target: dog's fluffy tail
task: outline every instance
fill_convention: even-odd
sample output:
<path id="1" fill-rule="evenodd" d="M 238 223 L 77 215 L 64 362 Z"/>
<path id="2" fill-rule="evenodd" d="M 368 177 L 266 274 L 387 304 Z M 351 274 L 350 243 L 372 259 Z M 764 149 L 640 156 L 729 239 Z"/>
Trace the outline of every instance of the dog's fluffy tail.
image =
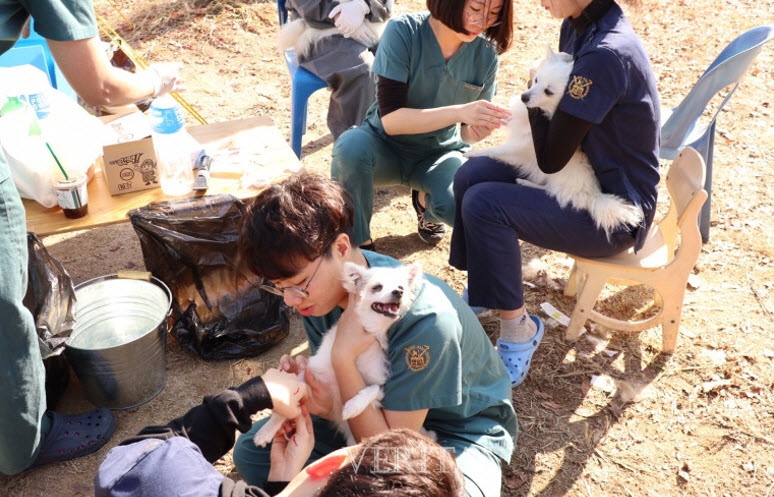
<path id="1" fill-rule="evenodd" d="M 277 35 L 277 44 L 280 50 L 284 51 L 290 48 L 294 48 L 299 38 L 303 33 L 306 28 L 306 24 L 303 19 L 299 18 L 283 25 L 280 29 Z"/>
<path id="2" fill-rule="evenodd" d="M 638 206 L 634 205 L 620 197 L 612 194 L 601 193 L 594 196 L 590 203 L 589 208 L 591 215 L 594 220 L 597 227 L 603 230 L 609 239 L 612 231 L 622 225 L 633 227 L 641 223 L 643 216 L 642 209 Z"/>

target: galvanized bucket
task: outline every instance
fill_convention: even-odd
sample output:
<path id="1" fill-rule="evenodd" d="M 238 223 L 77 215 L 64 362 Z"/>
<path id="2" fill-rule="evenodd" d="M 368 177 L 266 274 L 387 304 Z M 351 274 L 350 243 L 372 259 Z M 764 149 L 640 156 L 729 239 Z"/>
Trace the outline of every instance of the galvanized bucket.
<path id="1" fill-rule="evenodd" d="M 167 318 L 170 312 L 172 296 L 168 287 L 161 280 L 142 272 L 148 276 L 148 280 L 120 277 L 116 274 L 91 279 L 76 286 L 75 327 L 66 344 L 65 353 L 89 400 L 95 405 L 115 409 L 124 409 L 138 406 L 154 398 L 163 388 L 166 382 L 166 350 Z"/>

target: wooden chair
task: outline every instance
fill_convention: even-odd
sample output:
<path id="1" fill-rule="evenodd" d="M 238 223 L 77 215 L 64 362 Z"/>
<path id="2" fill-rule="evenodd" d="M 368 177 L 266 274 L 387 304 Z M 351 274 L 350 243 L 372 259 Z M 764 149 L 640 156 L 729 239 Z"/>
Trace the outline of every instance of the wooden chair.
<path id="1" fill-rule="evenodd" d="M 706 170 L 702 156 L 693 147 L 685 147 L 670 166 L 666 179 L 670 202 L 669 210 L 662 220 L 652 225 L 643 248 L 635 254 L 632 249 L 614 256 L 601 258 L 586 258 L 568 254 L 575 259 L 575 263 L 564 292 L 567 296 L 576 296 L 576 304 L 566 331 L 566 340 L 577 340 L 585 323 L 589 319 L 606 327 L 623 331 L 636 332 L 662 324 L 662 350 L 666 353 L 674 353 L 688 277 L 698 258 L 702 244 L 698 224 L 699 213 L 708 195 L 704 189 Z M 654 290 L 654 300 L 661 308 L 658 314 L 647 319 L 636 321 L 623 321 L 606 316 L 595 310 L 594 305 L 607 281 L 628 286 L 639 284 L 647 285 Z"/>

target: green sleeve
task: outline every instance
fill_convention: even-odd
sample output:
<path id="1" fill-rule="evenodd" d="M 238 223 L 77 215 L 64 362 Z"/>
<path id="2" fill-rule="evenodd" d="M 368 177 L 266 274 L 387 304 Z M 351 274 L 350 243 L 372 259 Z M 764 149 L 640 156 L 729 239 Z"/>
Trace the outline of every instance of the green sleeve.
<path id="1" fill-rule="evenodd" d="M 462 330 L 459 320 L 453 310 L 429 314 L 418 320 L 411 320 L 408 328 L 394 332 L 389 345 L 388 358 L 391 364 L 391 377 L 385 386 L 385 394 L 382 404 L 385 409 L 397 411 L 408 411 L 460 405 L 462 401 L 462 371 L 460 341 Z"/>
<path id="2" fill-rule="evenodd" d="M 57 41 L 72 41 L 93 38 L 98 34 L 92 0 L 23 0 L 22 4 L 33 18 L 36 32 L 46 39 Z"/>
<path id="3" fill-rule="evenodd" d="M 398 19 L 389 21 L 380 40 L 378 49 L 372 67 L 372 74 L 379 75 L 392 80 L 408 84 L 410 75 L 410 67 L 409 69 L 411 46 L 412 42 L 410 28 Z"/>

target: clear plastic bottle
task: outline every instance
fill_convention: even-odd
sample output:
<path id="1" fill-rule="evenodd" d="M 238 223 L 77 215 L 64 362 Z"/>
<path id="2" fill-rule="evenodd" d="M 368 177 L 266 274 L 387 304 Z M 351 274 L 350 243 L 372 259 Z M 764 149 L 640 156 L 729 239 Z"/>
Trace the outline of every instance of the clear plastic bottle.
<path id="1" fill-rule="evenodd" d="M 164 193 L 171 196 L 180 196 L 192 192 L 193 184 L 193 159 L 192 154 L 197 143 L 185 129 L 182 109 L 176 101 L 169 96 L 165 95 L 154 100 L 150 107 L 150 115 L 153 141 L 158 165 L 160 186 Z"/>

